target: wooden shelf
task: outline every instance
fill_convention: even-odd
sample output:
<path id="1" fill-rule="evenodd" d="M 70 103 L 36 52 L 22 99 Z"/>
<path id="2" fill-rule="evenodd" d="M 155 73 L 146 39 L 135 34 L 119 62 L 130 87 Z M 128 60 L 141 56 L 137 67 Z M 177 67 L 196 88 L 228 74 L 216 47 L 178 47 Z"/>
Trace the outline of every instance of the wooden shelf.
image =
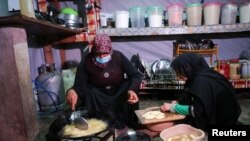
<path id="1" fill-rule="evenodd" d="M 83 29 L 82 31 L 70 29 L 57 24 L 46 21 L 33 18 L 31 18 L 21 15 L 13 15 L 15 16 L 1 17 L 0 18 L 0 27 L 22 27 L 26 29 L 28 36 L 35 36 L 39 38 L 40 39 L 44 39 L 44 42 L 45 40 L 47 44 L 56 42 L 59 43 L 61 42 L 59 41 L 67 38 L 68 43 L 69 42 L 81 41 L 85 41 L 86 38 L 82 38 L 82 40 L 78 39 L 80 36 L 81 38 L 86 30 L 87 29 Z M 68 38 L 71 37 L 72 39 Z"/>

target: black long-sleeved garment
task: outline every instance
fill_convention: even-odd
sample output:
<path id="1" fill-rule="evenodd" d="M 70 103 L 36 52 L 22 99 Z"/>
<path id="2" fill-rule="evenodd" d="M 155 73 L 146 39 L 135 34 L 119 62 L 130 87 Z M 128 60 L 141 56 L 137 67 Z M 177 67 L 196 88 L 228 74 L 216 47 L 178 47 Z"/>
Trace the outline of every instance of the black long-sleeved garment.
<path id="1" fill-rule="evenodd" d="M 240 106 L 235 96 L 235 91 L 232 85 L 224 76 L 213 70 L 209 68 L 204 58 L 197 54 L 191 53 L 187 53 L 177 57 L 171 65 L 177 73 L 177 74 L 185 76 L 188 78 L 185 84 L 184 88 L 184 92 L 181 96 L 181 98 L 178 102 L 183 105 L 189 105 L 193 107 L 193 115 L 187 116 L 187 122 L 193 126 L 201 129 L 207 132 L 210 125 L 231 125 L 236 124 L 238 119 L 241 112 Z"/>
<path id="2" fill-rule="evenodd" d="M 97 67 L 93 62 L 93 54 L 88 54 L 81 62 L 78 67 L 73 88 L 79 96 L 84 106 L 85 106 L 92 116 L 106 120 L 110 126 L 117 128 L 122 128 L 125 123 L 129 126 L 134 126 L 134 122 L 136 117 L 133 110 L 139 109 L 139 103 L 131 105 L 127 102 L 128 98 L 127 93 L 128 90 L 132 90 L 138 93 L 142 77 L 141 75 L 126 57 L 120 52 L 114 50 L 112 54 L 112 59 L 105 68 Z"/>

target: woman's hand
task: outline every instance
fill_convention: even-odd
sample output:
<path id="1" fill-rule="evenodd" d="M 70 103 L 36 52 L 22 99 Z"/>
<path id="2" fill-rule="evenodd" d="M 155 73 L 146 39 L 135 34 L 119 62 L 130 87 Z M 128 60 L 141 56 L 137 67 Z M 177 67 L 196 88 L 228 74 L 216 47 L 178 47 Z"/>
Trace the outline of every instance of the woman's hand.
<path id="1" fill-rule="evenodd" d="M 71 107 L 72 112 L 74 109 L 75 111 L 75 106 L 77 102 L 78 96 L 74 89 L 70 89 L 67 93 L 66 98 L 67 102 Z"/>
<path id="2" fill-rule="evenodd" d="M 139 101 L 139 99 L 137 95 L 134 91 L 130 90 L 128 92 L 128 102 L 131 104 L 133 104 Z"/>
<path id="3" fill-rule="evenodd" d="M 161 106 L 160 107 L 160 108 L 162 112 L 166 112 L 170 111 L 171 105 L 173 104 L 169 103 L 165 103 Z"/>

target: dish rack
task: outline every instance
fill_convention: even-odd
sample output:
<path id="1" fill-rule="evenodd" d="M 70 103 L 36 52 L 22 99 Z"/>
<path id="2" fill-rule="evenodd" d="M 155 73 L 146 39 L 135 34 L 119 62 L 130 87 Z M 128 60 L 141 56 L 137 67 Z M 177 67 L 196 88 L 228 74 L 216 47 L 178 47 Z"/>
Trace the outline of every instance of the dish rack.
<path id="1" fill-rule="evenodd" d="M 173 43 L 174 47 L 174 51 L 173 49 L 174 53 L 173 51 L 174 57 L 175 57 L 181 54 L 190 52 L 195 53 L 201 54 L 202 55 L 206 58 L 207 57 L 209 58 L 210 66 L 216 68 L 217 70 L 221 69 L 218 67 L 220 66 L 219 62 L 218 51 L 218 46 L 216 43 L 213 48 L 207 49 L 196 49 L 198 50 L 192 49 L 181 49 L 181 47 L 175 42 Z M 215 66 L 213 63 L 214 59 L 217 63 Z"/>
<path id="2" fill-rule="evenodd" d="M 166 90 L 170 89 L 177 90 L 183 89 L 184 82 L 177 79 L 176 74 L 174 73 L 172 74 L 155 74 L 151 75 L 145 79 L 143 81 L 143 89 L 168 89 Z"/>

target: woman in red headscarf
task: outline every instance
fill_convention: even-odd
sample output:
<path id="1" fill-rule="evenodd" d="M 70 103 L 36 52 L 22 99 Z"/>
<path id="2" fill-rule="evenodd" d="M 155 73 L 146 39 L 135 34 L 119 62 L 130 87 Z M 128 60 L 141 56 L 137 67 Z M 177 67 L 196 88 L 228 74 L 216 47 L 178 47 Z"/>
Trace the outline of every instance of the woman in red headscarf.
<path id="1" fill-rule="evenodd" d="M 137 71 L 130 61 L 120 52 L 112 49 L 111 41 L 110 37 L 106 34 L 97 34 L 94 40 L 94 44 L 92 49 L 90 53 L 84 58 L 82 60 L 77 69 L 77 71 L 74 85 L 67 93 L 67 100 L 73 111 L 78 99 L 79 98 L 88 111 L 93 117 L 102 119 L 107 121 L 110 127 L 118 129 L 122 129 L 126 125 L 133 128 L 136 124 L 136 116 L 134 110 L 139 109 L 139 100 L 137 96 L 142 78 L 141 74 Z"/>

